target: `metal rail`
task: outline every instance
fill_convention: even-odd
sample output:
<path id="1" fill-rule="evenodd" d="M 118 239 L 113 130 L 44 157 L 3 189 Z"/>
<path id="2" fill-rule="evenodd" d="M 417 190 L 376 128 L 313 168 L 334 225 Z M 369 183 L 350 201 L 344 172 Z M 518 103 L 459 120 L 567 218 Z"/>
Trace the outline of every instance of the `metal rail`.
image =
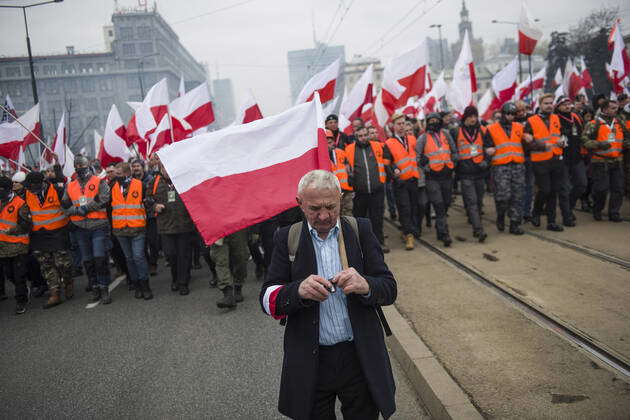
<path id="1" fill-rule="evenodd" d="M 593 357 L 625 377 L 630 379 L 630 361 L 623 356 L 608 348 L 603 344 L 597 342 L 586 334 L 554 317 L 545 313 L 542 309 L 535 306 L 513 293 L 506 287 L 490 279 L 474 269 L 459 261 L 423 239 L 416 239 L 421 245 L 486 287 L 492 290 L 540 325 L 552 331 L 564 339 L 584 350 Z M 397 229 L 396 225 L 389 220 L 385 219 L 390 225 Z"/>

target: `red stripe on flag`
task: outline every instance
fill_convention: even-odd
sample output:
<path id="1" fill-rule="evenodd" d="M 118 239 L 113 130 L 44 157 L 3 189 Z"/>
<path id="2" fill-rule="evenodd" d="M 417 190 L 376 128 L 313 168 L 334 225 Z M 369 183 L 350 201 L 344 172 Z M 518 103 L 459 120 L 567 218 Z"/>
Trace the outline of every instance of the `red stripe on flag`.
<path id="1" fill-rule="evenodd" d="M 27 133 L 23 140 L 23 147 L 25 147 L 29 145 L 38 143 L 39 142 L 37 138 L 38 137 L 41 137 L 41 125 L 38 121 L 35 126 L 31 131 Z M 37 137 L 35 137 L 36 134 Z"/>
<path id="2" fill-rule="evenodd" d="M 426 91 L 426 72 L 427 66 L 424 65 L 410 75 L 399 80 L 398 82 L 405 87 L 405 91 L 403 93 L 398 99 L 396 103 L 396 108 L 404 106 L 410 97 L 417 96 L 422 96 Z"/>
<path id="3" fill-rule="evenodd" d="M 323 104 L 333 99 L 334 98 L 334 94 L 336 82 L 336 79 L 333 79 L 326 84 L 323 88 L 317 90 L 311 94 L 308 98 L 306 102 L 309 102 L 313 100 L 315 92 L 318 92 L 320 97 L 320 102 Z"/>
<path id="4" fill-rule="evenodd" d="M 519 31 L 519 53 L 527 55 L 531 55 L 535 49 L 537 42 L 535 39 L 527 37 L 523 32 Z"/>
<path id="5" fill-rule="evenodd" d="M 184 118 L 191 126 L 193 131 L 206 126 L 212 123 L 215 119 L 213 111 L 212 102 L 209 102 L 195 109 L 194 111 Z"/>
<path id="6" fill-rule="evenodd" d="M 469 69 L 472 93 L 475 93 L 477 90 L 477 83 L 475 69 L 474 62 L 470 62 L 469 65 Z"/>
<path id="7" fill-rule="evenodd" d="M 263 118 L 262 114 L 257 104 L 246 109 L 244 113 L 244 117 L 242 123 L 245 124 L 253 121 L 258 120 Z"/>
<path id="8" fill-rule="evenodd" d="M 295 199 L 299 180 L 308 171 L 319 168 L 326 169 L 322 165 L 322 155 L 318 151 L 326 141 L 324 130 L 318 130 L 319 147 L 311 149 L 298 158 L 253 171 L 207 179 L 180 195 L 204 240 L 208 245 L 223 237 L 249 226 L 265 220 L 279 213 L 297 205 Z M 323 132 L 323 139 L 319 132 Z"/>

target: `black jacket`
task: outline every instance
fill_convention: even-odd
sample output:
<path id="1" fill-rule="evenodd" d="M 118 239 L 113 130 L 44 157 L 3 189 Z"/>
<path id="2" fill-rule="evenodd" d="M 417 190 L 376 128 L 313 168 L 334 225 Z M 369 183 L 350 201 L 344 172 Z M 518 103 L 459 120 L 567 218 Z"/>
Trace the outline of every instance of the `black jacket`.
<path id="1" fill-rule="evenodd" d="M 298 290 L 300 282 L 310 275 L 317 273 L 317 263 L 311 237 L 304 222 L 294 263 L 289 262 L 287 241 L 289 226 L 278 230 L 275 235 L 272 259 L 260 296 L 261 305 L 267 288 L 274 285 L 283 285 L 275 299 L 276 315 L 288 315 L 284 339 L 284 356 L 279 399 L 279 411 L 286 416 L 297 419 L 308 419 L 313 404 L 318 368 L 319 328 L 319 303 L 312 301 L 304 301 L 299 297 Z M 358 218 L 360 244 L 351 226 L 343 218 L 341 224 L 349 265 L 357 270 L 370 284 L 371 295 L 368 299 L 352 294 L 347 298 L 348 312 L 352 326 L 356 351 L 373 398 L 384 418 L 390 417 L 395 411 L 395 386 L 383 332 L 375 307 L 394 304 L 397 294 L 396 281 L 384 261 L 382 250 L 372 231 L 369 220 Z"/>

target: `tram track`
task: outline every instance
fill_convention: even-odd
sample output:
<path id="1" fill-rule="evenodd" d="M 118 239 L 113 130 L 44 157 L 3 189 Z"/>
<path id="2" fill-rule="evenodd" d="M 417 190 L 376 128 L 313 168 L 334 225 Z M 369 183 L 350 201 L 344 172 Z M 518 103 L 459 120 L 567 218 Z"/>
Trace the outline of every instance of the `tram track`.
<path id="1" fill-rule="evenodd" d="M 569 324 L 548 312 L 543 308 L 528 301 L 498 279 L 493 279 L 468 264 L 462 262 L 425 240 L 421 238 L 416 240 L 421 246 L 430 251 L 444 261 L 480 284 L 488 288 L 502 298 L 509 304 L 542 327 L 552 331 L 563 339 L 584 351 L 593 359 L 604 365 L 609 369 L 630 380 L 630 360 L 625 356 L 617 352 L 605 344 L 598 341 L 585 332 Z M 386 217 L 385 221 L 391 226 L 398 230 L 398 226 Z M 598 258 L 600 256 L 590 255 Z"/>

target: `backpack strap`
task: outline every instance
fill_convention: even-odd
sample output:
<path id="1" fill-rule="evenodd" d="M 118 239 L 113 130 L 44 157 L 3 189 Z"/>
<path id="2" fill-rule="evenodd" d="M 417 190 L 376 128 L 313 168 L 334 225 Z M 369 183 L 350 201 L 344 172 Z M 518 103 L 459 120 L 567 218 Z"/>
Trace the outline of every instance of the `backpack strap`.
<path id="1" fill-rule="evenodd" d="M 297 250 L 299 245 L 301 234 L 303 222 L 298 222 L 291 225 L 289 230 L 288 239 L 288 249 L 289 259 L 291 263 L 294 262 Z"/>

